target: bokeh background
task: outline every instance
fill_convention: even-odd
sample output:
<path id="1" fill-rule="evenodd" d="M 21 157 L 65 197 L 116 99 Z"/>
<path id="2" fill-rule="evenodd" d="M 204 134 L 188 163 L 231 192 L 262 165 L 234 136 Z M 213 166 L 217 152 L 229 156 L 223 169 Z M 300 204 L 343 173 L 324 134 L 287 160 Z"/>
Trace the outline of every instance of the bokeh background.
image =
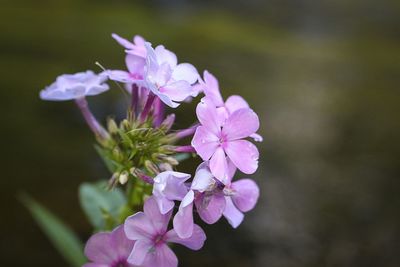
<path id="1" fill-rule="evenodd" d="M 207 228 L 208 240 L 203 250 L 197 252 L 176 248 L 182 266 L 209 266 L 254 267 L 374 266 L 400 267 L 400 141 L 400 2 L 393 0 L 371 1 L 342 0 L 330 1 L 295 0 L 200 0 L 196 1 L 170 0 L 125 1 L 121 0 L 40 1 L 0 0 L 0 43 L 1 177 L 0 207 L 1 213 L 0 266 L 68 266 L 37 226 L 30 215 L 17 198 L 19 192 L 26 192 L 57 214 L 79 233 L 83 241 L 90 235 L 90 226 L 79 207 L 77 191 L 79 183 L 109 177 L 93 147 L 94 139 L 72 102 L 55 103 L 39 101 L 38 91 L 53 81 L 57 75 L 91 69 L 100 70 L 93 62 L 98 61 L 108 68 L 124 68 L 123 51 L 110 36 L 113 31 L 127 38 L 139 33 L 155 44 L 161 43 L 178 54 L 180 60 L 193 63 L 201 72 L 206 68 L 218 77 L 225 97 L 234 94 L 243 94 L 261 119 L 261 133 L 266 140 L 259 145 L 261 156 L 259 172 L 252 176 L 260 185 L 262 194 L 256 209 L 248 214 L 241 228 L 234 230 L 224 221 Z M 104 122 L 108 114 L 124 114 L 123 96 L 117 89 L 89 100 L 96 115 Z M 176 128 L 184 128 L 194 121 L 194 103 L 182 105 L 176 112 L 179 118 Z M 182 170 L 191 171 L 194 166 L 184 165 Z"/>

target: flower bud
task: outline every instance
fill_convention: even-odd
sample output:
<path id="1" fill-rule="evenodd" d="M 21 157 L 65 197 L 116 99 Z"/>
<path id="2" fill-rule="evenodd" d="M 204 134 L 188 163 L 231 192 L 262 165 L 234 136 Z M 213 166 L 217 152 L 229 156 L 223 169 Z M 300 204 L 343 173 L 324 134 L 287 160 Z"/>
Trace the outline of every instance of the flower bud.
<path id="1" fill-rule="evenodd" d="M 167 133 L 170 130 L 175 120 L 175 114 L 171 114 L 167 116 L 162 123 L 161 122 L 160 128 L 163 128 Z"/>
<path id="2" fill-rule="evenodd" d="M 116 123 L 113 119 L 109 119 L 107 125 L 108 130 L 110 134 L 116 134 L 118 131 L 118 127 Z"/>
<path id="3" fill-rule="evenodd" d="M 120 174 L 119 179 L 119 183 L 123 185 L 124 184 L 128 181 L 129 175 L 130 174 L 126 171 L 124 171 Z"/>
<path id="4" fill-rule="evenodd" d="M 157 166 L 152 162 L 148 160 L 146 160 L 144 164 L 147 170 L 152 173 L 157 174 L 160 172 Z"/>

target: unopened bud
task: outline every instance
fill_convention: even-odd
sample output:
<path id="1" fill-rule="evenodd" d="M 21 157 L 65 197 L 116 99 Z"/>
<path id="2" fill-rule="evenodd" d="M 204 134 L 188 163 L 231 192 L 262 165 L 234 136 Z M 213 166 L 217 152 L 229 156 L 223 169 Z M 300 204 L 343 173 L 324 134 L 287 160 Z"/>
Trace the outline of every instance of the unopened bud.
<path id="1" fill-rule="evenodd" d="M 129 173 L 126 171 L 124 171 L 120 174 L 119 179 L 120 184 L 122 184 L 122 185 L 126 183 L 127 182 L 129 177 Z"/>
<path id="2" fill-rule="evenodd" d="M 178 159 L 177 161 L 174 157 L 166 157 L 164 158 L 163 159 L 163 160 L 171 165 L 175 166 L 178 165 L 179 165 Z"/>
<path id="3" fill-rule="evenodd" d="M 115 147 L 112 152 L 113 154 L 113 158 L 114 156 L 117 160 L 121 160 L 123 157 L 122 153 L 118 147 Z"/>
<path id="4" fill-rule="evenodd" d="M 152 173 L 157 174 L 159 173 L 159 170 L 157 166 L 152 162 L 148 160 L 146 160 L 144 164 L 147 170 Z"/>
<path id="5" fill-rule="evenodd" d="M 175 114 L 171 114 L 167 116 L 161 124 L 160 128 L 161 126 L 167 133 L 170 130 L 175 120 Z"/>
<path id="6" fill-rule="evenodd" d="M 116 134 L 118 131 L 118 127 L 116 123 L 113 119 L 109 119 L 107 125 L 108 130 L 110 134 Z"/>
<path id="7" fill-rule="evenodd" d="M 164 163 L 159 164 L 159 167 L 161 171 L 173 171 L 173 167 L 169 164 L 164 162 Z"/>
<path id="8" fill-rule="evenodd" d="M 124 119 L 121 123 L 121 124 L 126 130 L 130 130 L 131 129 L 131 125 L 129 121 L 126 119 Z"/>

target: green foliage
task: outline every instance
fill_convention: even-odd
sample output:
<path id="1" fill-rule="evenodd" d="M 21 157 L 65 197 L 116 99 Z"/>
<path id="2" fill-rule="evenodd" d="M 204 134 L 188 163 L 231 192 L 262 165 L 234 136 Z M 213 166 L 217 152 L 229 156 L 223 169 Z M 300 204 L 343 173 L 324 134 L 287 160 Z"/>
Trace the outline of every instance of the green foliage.
<path id="1" fill-rule="evenodd" d="M 102 181 L 95 183 L 84 183 L 79 186 L 79 197 L 82 208 L 84 211 L 90 222 L 96 230 L 110 230 L 117 225 L 121 223 L 120 216 L 122 208 L 126 206 L 126 200 L 123 192 L 118 188 L 114 188 L 111 190 L 107 190 L 107 181 Z"/>
<path id="2" fill-rule="evenodd" d="M 48 210 L 30 197 L 24 194 L 19 197 L 23 203 L 28 209 L 40 227 L 50 240 L 54 246 L 71 266 L 81 267 L 86 261 L 86 259 L 83 253 L 83 245 L 74 232 L 66 225 L 59 219 Z"/>

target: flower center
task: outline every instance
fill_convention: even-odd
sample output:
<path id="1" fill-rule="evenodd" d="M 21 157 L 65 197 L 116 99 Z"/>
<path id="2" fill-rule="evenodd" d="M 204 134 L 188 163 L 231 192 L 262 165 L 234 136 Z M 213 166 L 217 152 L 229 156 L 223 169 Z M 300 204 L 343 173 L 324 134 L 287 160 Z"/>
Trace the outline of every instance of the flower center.
<path id="1" fill-rule="evenodd" d="M 129 265 L 125 259 L 121 260 L 118 260 L 120 261 L 114 263 L 112 266 L 113 267 L 129 267 Z"/>

